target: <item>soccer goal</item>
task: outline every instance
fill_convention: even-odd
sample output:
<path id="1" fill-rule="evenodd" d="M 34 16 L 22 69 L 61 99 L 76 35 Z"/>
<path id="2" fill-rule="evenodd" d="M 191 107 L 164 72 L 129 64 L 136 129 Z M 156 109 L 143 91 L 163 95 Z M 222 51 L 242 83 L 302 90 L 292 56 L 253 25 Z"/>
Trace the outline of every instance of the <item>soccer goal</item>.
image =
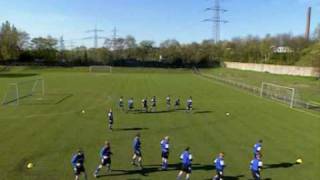
<path id="1" fill-rule="evenodd" d="M 89 66 L 89 72 L 103 72 L 112 73 L 112 66 Z"/>
<path id="2" fill-rule="evenodd" d="M 3 99 L 2 104 L 3 105 L 13 104 L 18 105 L 20 101 L 21 100 L 30 97 L 43 98 L 43 97 L 45 94 L 44 80 L 42 79 L 36 79 L 32 80 L 23 81 L 15 83 L 10 83 L 8 87 L 7 91 Z"/>
<path id="3" fill-rule="evenodd" d="M 295 97 L 296 93 L 295 88 L 288 87 L 270 83 L 262 82 L 260 94 L 261 97 L 266 97 L 272 99 L 278 100 L 286 103 L 290 105 L 291 108 L 295 107 L 294 106 Z"/>

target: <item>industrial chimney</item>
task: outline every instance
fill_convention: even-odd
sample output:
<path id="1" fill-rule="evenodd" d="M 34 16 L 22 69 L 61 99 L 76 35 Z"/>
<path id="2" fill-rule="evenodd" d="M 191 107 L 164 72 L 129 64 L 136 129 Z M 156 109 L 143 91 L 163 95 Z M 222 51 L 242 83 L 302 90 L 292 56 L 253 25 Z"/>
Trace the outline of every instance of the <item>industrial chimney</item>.
<path id="1" fill-rule="evenodd" d="M 306 25 L 305 38 L 307 40 L 309 40 L 310 36 L 310 32 L 311 18 L 311 13 L 312 9 L 313 8 L 309 7 L 307 13 L 307 21 Z"/>

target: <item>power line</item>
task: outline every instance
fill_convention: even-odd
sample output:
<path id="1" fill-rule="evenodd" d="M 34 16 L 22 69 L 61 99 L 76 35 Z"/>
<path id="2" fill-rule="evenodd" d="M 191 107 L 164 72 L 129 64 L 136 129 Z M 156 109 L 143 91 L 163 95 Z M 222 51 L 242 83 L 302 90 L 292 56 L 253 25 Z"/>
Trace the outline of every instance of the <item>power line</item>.
<path id="1" fill-rule="evenodd" d="M 105 39 L 107 38 L 98 35 L 99 32 L 104 32 L 104 30 L 97 29 L 97 27 L 95 27 L 95 28 L 91 30 L 87 30 L 86 33 L 93 33 L 93 36 L 87 37 L 82 39 L 93 39 L 94 43 L 93 41 L 94 45 L 94 48 L 98 48 L 98 39 Z"/>
<path id="2" fill-rule="evenodd" d="M 213 7 L 206 8 L 205 11 L 212 11 L 213 13 L 212 18 L 206 19 L 202 21 L 207 22 L 212 22 L 213 24 L 213 25 L 212 29 L 214 42 L 217 43 L 220 41 L 221 25 L 221 23 L 225 23 L 229 22 L 221 18 L 221 13 L 227 12 L 227 10 L 222 8 L 221 8 L 220 4 L 220 0 L 214 0 L 214 4 Z"/>

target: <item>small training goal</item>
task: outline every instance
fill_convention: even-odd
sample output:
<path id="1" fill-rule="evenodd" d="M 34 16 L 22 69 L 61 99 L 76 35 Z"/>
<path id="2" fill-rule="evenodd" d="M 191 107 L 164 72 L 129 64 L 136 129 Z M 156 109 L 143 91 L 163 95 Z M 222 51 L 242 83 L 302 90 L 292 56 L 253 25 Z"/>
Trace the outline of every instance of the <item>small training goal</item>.
<path id="1" fill-rule="evenodd" d="M 39 79 L 27 80 L 9 84 L 6 92 L 3 98 L 2 105 L 4 105 L 13 104 L 18 105 L 22 99 L 24 99 L 32 97 L 36 98 L 41 99 L 44 97 L 45 93 L 44 80 L 40 78 Z"/>
<path id="2" fill-rule="evenodd" d="M 89 72 L 101 72 L 112 73 L 112 66 L 89 66 Z"/>

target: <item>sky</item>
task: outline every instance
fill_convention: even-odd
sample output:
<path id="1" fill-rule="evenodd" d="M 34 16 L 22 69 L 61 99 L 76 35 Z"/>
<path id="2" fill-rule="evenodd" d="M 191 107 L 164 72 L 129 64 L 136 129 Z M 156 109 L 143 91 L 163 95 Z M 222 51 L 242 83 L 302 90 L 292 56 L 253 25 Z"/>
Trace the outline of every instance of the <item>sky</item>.
<path id="1" fill-rule="evenodd" d="M 212 28 L 212 24 L 203 22 L 201 20 L 212 17 L 212 12 L 207 12 L 203 10 L 213 5 L 213 0 L 0 0 L 0 22 L 8 21 L 12 23 L 21 30 L 28 32 L 31 37 L 45 36 L 50 35 L 57 38 L 63 36 L 66 41 L 66 46 L 70 45 L 72 39 L 75 45 L 82 45 L 93 46 L 93 40 L 78 40 L 93 35 L 85 32 L 96 27 L 105 31 L 98 35 L 111 38 L 113 28 L 117 27 L 119 36 L 133 35 L 138 41 L 145 40 L 152 40 L 158 43 L 167 39 L 175 39 L 183 43 L 200 42 L 205 39 L 210 39 L 213 37 Z M 230 22 L 223 25 L 221 29 L 221 39 L 228 39 L 250 35 L 263 36 L 267 34 L 291 33 L 294 35 L 299 35 L 304 33 L 306 21 L 306 11 L 308 6 L 313 6 L 312 23 L 313 30 L 320 21 L 320 1 L 316 0 L 221 0 L 221 6 L 229 11 L 221 15 L 224 19 Z"/>

